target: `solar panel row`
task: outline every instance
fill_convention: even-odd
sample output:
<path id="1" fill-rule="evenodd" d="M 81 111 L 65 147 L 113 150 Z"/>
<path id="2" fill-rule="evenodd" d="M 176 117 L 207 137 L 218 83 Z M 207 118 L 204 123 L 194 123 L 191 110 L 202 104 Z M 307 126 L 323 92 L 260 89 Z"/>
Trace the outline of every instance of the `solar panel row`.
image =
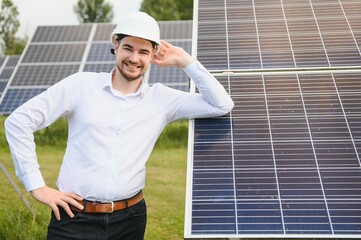
<path id="1" fill-rule="evenodd" d="M 9 114 L 16 108 L 30 98 L 40 93 L 63 78 L 79 71 L 110 72 L 114 65 L 114 56 L 109 52 L 112 46 L 110 42 L 110 33 L 115 28 L 115 24 L 86 24 L 75 26 L 44 26 L 38 27 L 34 35 L 21 56 L 18 66 L 14 65 L 14 74 L 8 72 L 8 79 L 4 81 L 0 79 L 1 93 L 4 89 L 4 95 L 0 99 L 0 114 Z M 174 44 L 180 45 L 190 52 L 191 48 L 192 21 L 165 21 L 159 23 L 162 33 L 162 38 Z M 149 75 L 151 77 L 149 83 L 160 82 L 171 87 L 185 91 L 189 90 L 189 82 L 188 78 L 183 71 L 173 68 L 172 69 L 155 67 L 151 68 Z M 0 59 L 0 63 L 4 62 L 6 58 Z M 8 69 L 3 69 L 3 75 Z"/>

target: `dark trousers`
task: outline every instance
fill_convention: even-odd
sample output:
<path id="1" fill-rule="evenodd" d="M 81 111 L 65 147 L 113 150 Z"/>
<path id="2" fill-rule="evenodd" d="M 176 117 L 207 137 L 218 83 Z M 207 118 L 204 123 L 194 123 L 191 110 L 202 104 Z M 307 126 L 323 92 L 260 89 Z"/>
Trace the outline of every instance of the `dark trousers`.
<path id="1" fill-rule="evenodd" d="M 60 210 L 61 216 L 61 220 L 57 221 L 53 212 L 48 228 L 47 240 L 63 240 L 67 239 L 98 240 L 143 240 L 146 226 L 147 215 L 146 212 L 146 205 L 144 199 L 142 201 L 129 208 L 111 213 L 107 214 L 99 213 L 100 214 L 78 212 L 74 212 L 75 217 L 71 219 L 63 209 Z"/>

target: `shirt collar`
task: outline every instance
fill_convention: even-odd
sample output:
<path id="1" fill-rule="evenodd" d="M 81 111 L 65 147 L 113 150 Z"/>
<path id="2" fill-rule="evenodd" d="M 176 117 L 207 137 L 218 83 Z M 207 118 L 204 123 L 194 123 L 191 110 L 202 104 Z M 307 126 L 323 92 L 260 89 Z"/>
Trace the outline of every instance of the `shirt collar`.
<path id="1" fill-rule="evenodd" d="M 110 73 L 109 76 L 106 81 L 102 81 L 103 86 L 102 87 L 103 89 L 107 89 L 111 91 L 114 94 L 120 96 L 138 96 L 138 95 L 142 97 L 145 93 L 145 85 L 143 77 L 142 80 L 141 84 L 138 89 L 135 93 L 131 93 L 126 95 L 124 95 L 112 88 L 112 76 L 115 74 L 116 68 L 113 68 Z"/>

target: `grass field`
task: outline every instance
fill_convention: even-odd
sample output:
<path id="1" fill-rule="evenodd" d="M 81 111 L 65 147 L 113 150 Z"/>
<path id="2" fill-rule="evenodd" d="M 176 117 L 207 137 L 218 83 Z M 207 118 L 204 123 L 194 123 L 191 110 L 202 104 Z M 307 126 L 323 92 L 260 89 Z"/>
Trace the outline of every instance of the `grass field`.
<path id="1" fill-rule="evenodd" d="M 148 208 L 148 219 L 145 240 L 151 240 L 155 239 L 174 240 L 183 239 L 185 192 L 186 166 L 187 152 L 186 148 L 187 122 L 182 122 L 165 129 L 162 139 L 154 150 L 147 164 L 147 180 L 144 192 Z M 24 204 L 1 170 L 0 173 L 0 240 L 34 240 L 45 239 L 48 223 L 50 219 L 50 208 L 37 202 L 25 191 L 22 185 L 15 176 L 14 169 L 9 150 L 7 146 L 3 132 L 3 124 L 4 118 L 0 117 L 0 160 L 4 165 L 30 202 L 36 214 L 34 222 L 33 216 Z M 55 187 L 56 180 L 62 159 L 64 150 L 62 144 L 55 143 L 53 147 L 48 144 L 38 144 L 37 149 L 37 153 L 42 173 L 47 185 Z M 47 132 L 59 131 L 59 122 L 53 129 L 44 130 Z M 171 138 L 178 138 L 183 142 L 178 143 Z M 60 123 L 61 130 L 63 123 Z M 179 138 L 179 134 L 184 135 Z"/>
<path id="2" fill-rule="evenodd" d="M 183 239 L 185 187 L 186 149 L 181 147 L 180 149 L 155 149 L 148 163 L 147 170 L 147 182 L 144 191 L 148 207 L 148 220 L 145 240 L 159 239 L 170 240 Z M 36 212 L 35 223 L 30 212 L 25 206 L 8 181 L 4 174 L 1 171 L 0 176 L 0 240 L 25 239 L 45 239 L 47 225 L 50 218 L 50 210 L 45 206 L 33 200 L 27 192 L 26 194 L 27 199 L 30 200 L 33 208 Z M 45 180 L 49 186 L 55 186 L 58 171 L 61 161 L 63 153 L 63 149 L 48 147 L 39 147 L 37 150 L 40 164 Z M 14 172 L 9 152 L 7 148 L 0 148 L 0 160 L 14 177 Z M 16 179 L 17 183 L 23 188 Z"/>

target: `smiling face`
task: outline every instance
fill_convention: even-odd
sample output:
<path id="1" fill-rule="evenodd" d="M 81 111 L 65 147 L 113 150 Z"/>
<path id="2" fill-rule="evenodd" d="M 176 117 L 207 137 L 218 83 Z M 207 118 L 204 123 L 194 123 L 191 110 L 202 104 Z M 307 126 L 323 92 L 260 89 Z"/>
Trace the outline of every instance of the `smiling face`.
<path id="1" fill-rule="evenodd" d="M 122 40 L 115 45 L 116 65 L 119 72 L 124 79 L 128 81 L 133 81 L 141 78 L 148 69 L 153 55 L 154 50 L 152 45 L 150 41 L 143 39 L 130 36 L 122 38 Z"/>

